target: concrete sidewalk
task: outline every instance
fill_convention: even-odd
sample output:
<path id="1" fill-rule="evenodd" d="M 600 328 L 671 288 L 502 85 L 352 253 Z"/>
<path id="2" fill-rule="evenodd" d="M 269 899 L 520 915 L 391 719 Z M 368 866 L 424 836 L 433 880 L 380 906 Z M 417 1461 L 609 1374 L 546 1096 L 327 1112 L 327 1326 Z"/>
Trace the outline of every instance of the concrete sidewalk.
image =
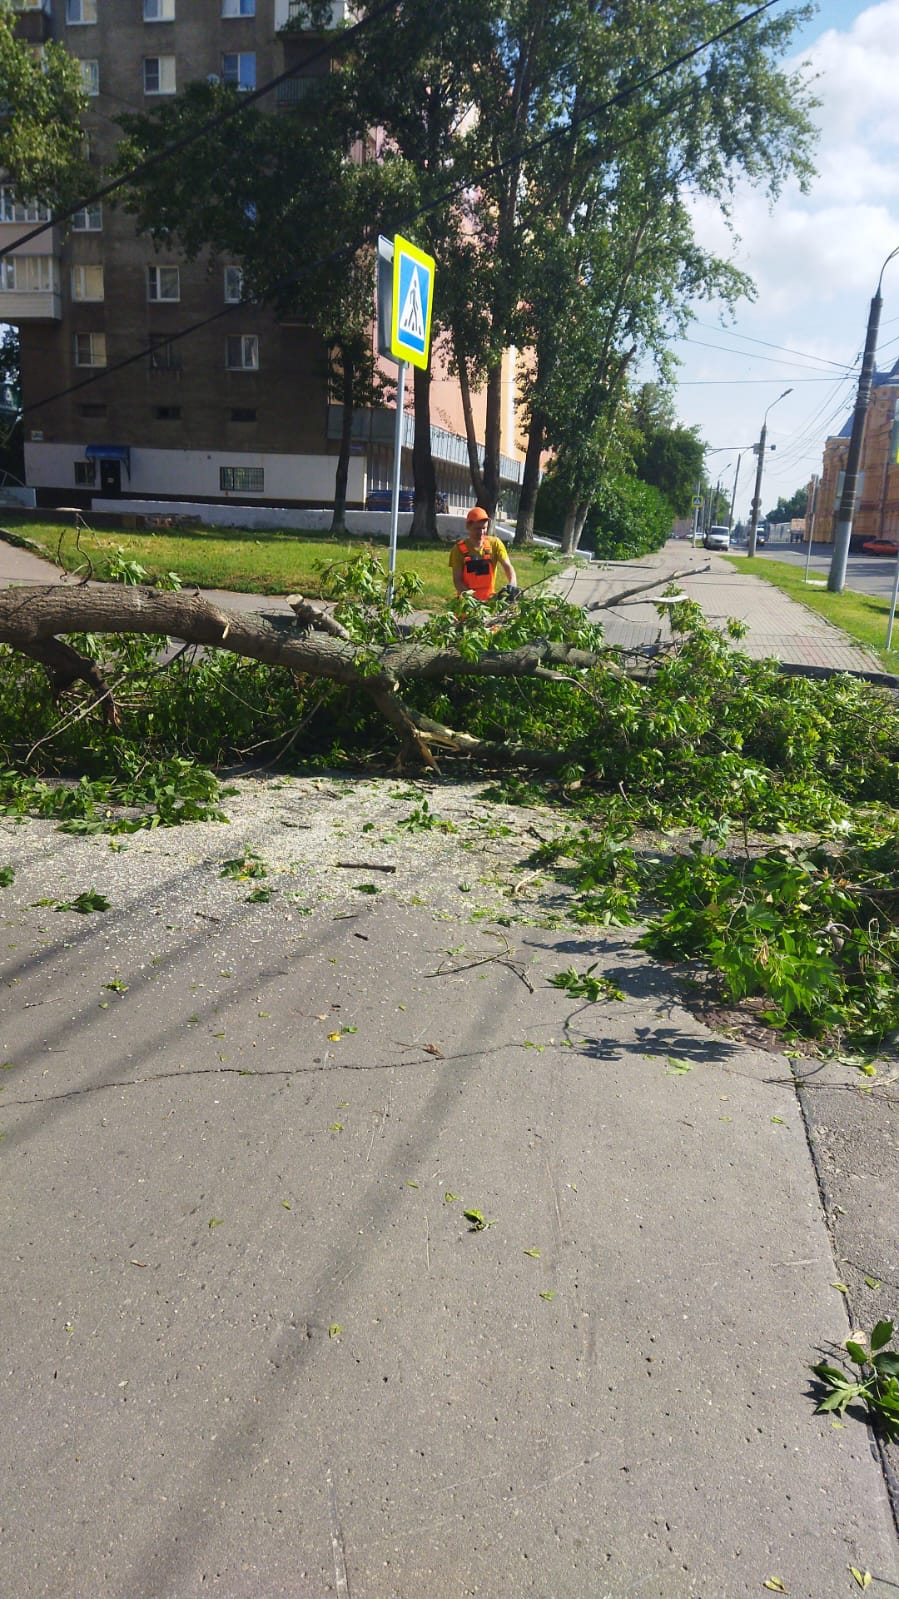
<path id="1" fill-rule="evenodd" d="M 871 1599 L 896 1599 L 899 1571 L 887 1467 L 858 1413 L 839 1424 L 812 1410 L 808 1364 L 896 1308 L 896 1063 L 870 1084 L 848 1063 L 796 1062 L 800 1091 L 785 1056 L 710 1027 L 686 1006 L 682 971 L 638 949 L 634 929 L 584 927 L 568 920 L 564 895 L 533 871 L 532 849 L 567 818 L 490 801 L 480 783 L 270 775 L 262 769 L 227 798 L 230 827 L 206 822 L 119 839 L 61 834 L 53 822 L 0 819 L 3 937 L 0 952 L 4 1278 L 0 1450 L 4 1592 L 19 1599 L 535 1599 L 750 1599 L 776 1590 L 796 1599 L 849 1599 L 869 1571 Z M 591 1005 L 551 981 L 567 967 L 606 975 L 622 996 Z M 589 580 L 624 587 L 688 563 L 678 549 Z M 47 565 L 0 545 L 0 581 L 47 582 Z M 263 895 L 222 869 L 251 850 L 267 865 Z M 91 887 L 110 902 L 106 913 L 80 916 L 63 906 Z M 697 555 L 691 576 L 717 614 L 729 614 Z M 438 827 L 411 825 L 425 794 Z M 472 1206 L 489 1225 L 472 1231 L 462 1212 Z M 242 607 L 284 604 L 240 595 Z"/>
<path id="2" fill-rule="evenodd" d="M 730 617 L 743 621 L 749 630 L 737 647 L 755 659 L 773 658 L 792 665 L 825 667 L 840 671 L 882 674 L 883 667 L 877 656 L 821 617 L 764 580 L 764 564 L 760 562 L 758 576 L 738 573 L 721 557 L 681 542 L 671 542 L 660 552 L 626 563 L 593 563 L 589 567 L 570 570 L 556 581 L 557 592 L 588 610 L 606 603 L 617 594 L 655 579 L 659 586 L 648 596 L 638 595 L 598 615 L 608 643 L 635 651 L 671 637 L 666 619 L 660 617 L 651 600 L 662 594 L 676 572 L 678 587 L 701 607 L 708 620 L 722 629 Z"/>

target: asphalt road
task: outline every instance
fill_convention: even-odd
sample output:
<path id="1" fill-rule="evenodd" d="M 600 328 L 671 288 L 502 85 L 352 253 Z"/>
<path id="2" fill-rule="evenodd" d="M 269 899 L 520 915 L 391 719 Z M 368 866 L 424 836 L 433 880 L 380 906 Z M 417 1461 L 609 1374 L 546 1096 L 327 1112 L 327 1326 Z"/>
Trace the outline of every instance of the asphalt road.
<path id="1" fill-rule="evenodd" d="M 867 555 L 850 555 L 847 566 L 846 587 L 858 592 L 890 599 L 895 581 L 896 563 L 894 559 Z M 756 559 L 773 559 L 806 569 L 807 548 L 794 545 L 774 543 L 757 550 Z M 813 547 L 809 568 L 809 576 L 827 580 L 832 556 L 831 546 L 818 545 Z M 732 553 L 746 555 L 745 546 L 733 546 Z"/>

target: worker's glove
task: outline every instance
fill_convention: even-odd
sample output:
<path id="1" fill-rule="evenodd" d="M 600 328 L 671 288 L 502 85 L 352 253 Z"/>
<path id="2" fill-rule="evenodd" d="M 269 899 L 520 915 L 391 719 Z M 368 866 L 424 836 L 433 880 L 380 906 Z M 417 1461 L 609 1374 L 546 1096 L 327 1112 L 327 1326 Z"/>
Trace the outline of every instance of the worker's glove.
<path id="1" fill-rule="evenodd" d="M 509 584 L 505 588 L 503 597 L 510 601 L 517 601 L 521 598 L 522 590 L 517 585 Z"/>

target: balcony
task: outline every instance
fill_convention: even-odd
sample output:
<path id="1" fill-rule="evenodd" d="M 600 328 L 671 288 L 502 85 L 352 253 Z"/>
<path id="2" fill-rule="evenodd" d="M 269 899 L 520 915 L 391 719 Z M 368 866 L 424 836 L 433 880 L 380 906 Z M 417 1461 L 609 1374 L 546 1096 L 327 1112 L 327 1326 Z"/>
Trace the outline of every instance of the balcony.
<path id="1" fill-rule="evenodd" d="M 276 87 L 276 104 L 278 108 L 304 106 L 315 103 L 327 89 L 329 75 L 327 73 L 314 76 L 298 76 L 283 80 Z"/>
<path id="2" fill-rule="evenodd" d="M 352 5 L 348 0 L 331 0 L 330 13 L 323 26 L 316 18 L 315 24 L 311 22 L 309 6 L 302 0 L 275 0 L 274 15 L 276 33 L 286 31 L 317 34 L 331 30 L 354 20 Z"/>
<path id="3" fill-rule="evenodd" d="M 60 321 L 62 314 L 59 261 L 48 242 L 54 236 L 52 231 L 39 242 L 34 240 L 32 253 L 14 253 L 0 260 L 0 322 L 16 324 L 41 320 Z M 20 226 L 0 225 L 0 246 L 13 243 L 16 235 L 26 231 Z"/>
<path id="4" fill-rule="evenodd" d="M 15 31 L 16 37 L 29 44 L 41 45 L 53 35 L 52 0 L 12 0 L 11 10 L 16 14 Z"/>

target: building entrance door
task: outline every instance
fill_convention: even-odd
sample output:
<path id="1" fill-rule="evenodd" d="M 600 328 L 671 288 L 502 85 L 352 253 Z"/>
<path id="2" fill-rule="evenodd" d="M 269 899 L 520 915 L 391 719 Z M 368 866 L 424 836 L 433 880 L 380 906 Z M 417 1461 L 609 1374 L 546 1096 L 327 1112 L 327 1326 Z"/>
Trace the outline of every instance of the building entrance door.
<path id="1" fill-rule="evenodd" d="M 100 460 L 100 482 L 101 494 L 112 497 L 121 495 L 121 462 L 117 460 Z"/>

